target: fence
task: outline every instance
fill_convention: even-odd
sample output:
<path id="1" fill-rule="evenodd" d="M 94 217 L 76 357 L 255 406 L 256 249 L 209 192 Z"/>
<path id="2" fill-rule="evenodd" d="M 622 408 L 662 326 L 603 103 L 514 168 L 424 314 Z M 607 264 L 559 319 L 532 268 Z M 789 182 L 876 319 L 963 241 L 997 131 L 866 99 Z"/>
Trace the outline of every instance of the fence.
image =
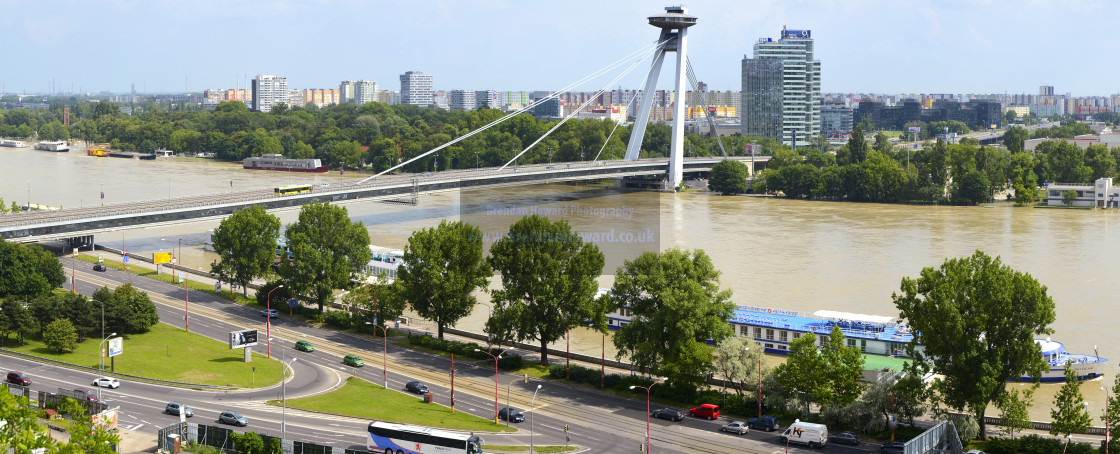
<path id="1" fill-rule="evenodd" d="M 904 444 L 904 454 L 924 454 L 931 451 L 936 450 L 940 452 L 947 452 L 953 454 L 962 454 L 963 448 L 954 426 L 951 422 L 943 421 L 910 440 Z"/>
<path id="2" fill-rule="evenodd" d="M 38 391 L 38 404 L 39 408 L 58 408 L 62 398 L 67 397 L 71 398 L 84 406 L 87 415 L 94 415 L 105 411 L 108 407 L 108 405 L 99 401 L 89 400 L 85 393 L 72 390 L 65 390 L 60 388 L 58 393 L 51 393 L 44 391 Z"/>

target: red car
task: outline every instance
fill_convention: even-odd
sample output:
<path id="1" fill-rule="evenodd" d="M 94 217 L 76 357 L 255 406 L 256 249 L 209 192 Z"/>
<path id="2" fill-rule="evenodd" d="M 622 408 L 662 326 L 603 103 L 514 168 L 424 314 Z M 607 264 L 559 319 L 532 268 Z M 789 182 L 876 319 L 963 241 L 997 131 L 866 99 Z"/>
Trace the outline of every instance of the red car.
<path id="1" fill-rule="evenodd" d="M 716 419 L 720 417 L 719 405 L 709 404 L 703 404 L 689 410 L 690 415 L 697 418 Z"/>

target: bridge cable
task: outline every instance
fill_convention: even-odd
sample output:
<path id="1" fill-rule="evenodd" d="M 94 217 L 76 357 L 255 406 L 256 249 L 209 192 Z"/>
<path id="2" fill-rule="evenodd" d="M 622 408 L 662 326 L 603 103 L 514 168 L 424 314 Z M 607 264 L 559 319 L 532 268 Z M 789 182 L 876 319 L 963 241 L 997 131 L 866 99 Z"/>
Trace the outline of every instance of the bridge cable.
<path id="1" fill-rule="evenodd" d="M 643 58 L 636 60 L 633 64 L 589 98 L 540 137 L 515 156 L 508 162 L 498 169 L 500 170 L 504 169 L 514 162 L 530 149 L 543 140 L 567 121 L 575 116 L 594 100 L 598 98 L 602 93 L 619 82 L 624 77 L 645 60 L 645 56 Z M 647 56 L 659 51 L 661 46 L 657 48 L 652 49 Z"/>
<path id="2" fill-rule="evenodd" d="M 728 156 L 725 148 L 717 133 L 713 117 L 709 110 L 709 105 L 706 91 L 701 91 L 699 85 L 698 80 L 692 67 L 690 59 L 686 59 L 686 70 L 688 79 L 698 97 L 698 101 L 704 111 L 705 117 L 710 128 L 711 135 L 717 142 L 724 157 Z"/>
<path id="3" fill-rule="evenodd" d="M 603 144 L 601 148 L 592 161 L 593 162 L 597 161 L 599 157 L 605 148 L 610 139 L 616 131 L 618 127 L 621 123 L 621 121 L 616 121 L 614 126 L 611 132 L 606 139 Z M 628 116 L 630 107 L 638 97 L 636 92 L 634 97 L 632 97 L 630 102 L 626 106 Z"/>
<path id="4" fill-rule="evenodd" d="M 404 162 L 369 177 L 359 180 L 356 184 L 361 184 L 407 165 L 449 146 L 457 143 L 531 109 L 540 104 L 554 98 L 558 98 L 558 94 L 567 92 L 571 89 L 597 77 L 603 73 L 618 67 L 630 60 L 634 59 L 636 55 L 641 55 L 639 61 L 644 60 L 647 54 L 669 42 L 670 39 L 643 47 L 581 79 L 568 85 L 561 89 L 533 102 L 521 109 L 510 113 L 480 128 L 463 135 Z"/>

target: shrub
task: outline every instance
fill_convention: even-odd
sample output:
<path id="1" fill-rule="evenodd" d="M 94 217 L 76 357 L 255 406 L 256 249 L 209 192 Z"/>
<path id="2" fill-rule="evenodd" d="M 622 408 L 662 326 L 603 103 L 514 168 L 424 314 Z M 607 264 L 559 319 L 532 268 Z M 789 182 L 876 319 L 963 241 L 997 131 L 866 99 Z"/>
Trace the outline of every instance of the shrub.
<path id="1" fill-rule="evenodd" d="M 1020 452 L 1027 454 L 1056 454 L 1062 452 L 1062 445 L 1061 440 L 1046 438 L 1034 434 L 1025 436 L 1019 438 Z"/>
<path id="2" fill-rule="evenodd" d="M 999 438 L 992 438 L 987 441 L 986 452 L 993 454 L 1015 454 L 1020 452 L 1020 444 L 1018 440 Z"/>
<path id="3" fill-rule="evenodd" d="M 523 366 L 523 358 L 521 355 L 513 354 L 509 354 L 500 358 L 498 362 L 498 367 L 502 369 L 510 370 L 514 370 L 519 369 Z"/>
<path id="4" fill-rule="evenodd" d="M 324 319 L 327 324 L 333 326 L 343 329 L 348 329 L 353 325 L 349 314 L 344 311 L 327 311 L 324 315 Z"/>

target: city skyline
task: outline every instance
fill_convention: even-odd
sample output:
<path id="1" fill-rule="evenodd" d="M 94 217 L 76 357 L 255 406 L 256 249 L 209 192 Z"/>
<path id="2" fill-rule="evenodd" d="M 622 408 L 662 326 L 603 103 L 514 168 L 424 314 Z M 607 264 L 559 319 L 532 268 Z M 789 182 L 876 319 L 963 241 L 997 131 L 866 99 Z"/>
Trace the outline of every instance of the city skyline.
<path id="1" fill-rule="evenodd" d="M 376 80 L 382 90 L 399 90 L 399 76 L 410 70 L 433 74 L 436 90 L 557 90 L 651 43 L 653 32 L 645 17 L 661 13 L 667 4 L 634 1 L 606 2 L 575 1 L 389 2 L 326 1 L 313 3 L 252 1 L 234 5 L 211 1 L 179 3 L 115 1 L 30 3 L 0 0 L 7 14 L 0 18 L 7 62 L 19 62 L 0 74 L 5 93 L 131 91 L 170 93 L 222 88 L 249 88 L 248 80 L 259 74 L 278 74 L 294 88 L 337 88 L 344 79 Z M 740 63 L 760 37 L 777 38 L 783 27 L 812 30 L 822 71 L 821 92 L 886 93 L 1037 93 L 1039 85 L 1053 85 L 1056 93 L 1077 96 L 1106 95 L 1118 92 L 1106 75 L 1120 64 L 1108 59 L 1107 40 L 1061 39 L 1092 19 L 1120 11 L 1120 5 L 1095 1 L 919 1 L 900 5 L 886 1 L 760 1 L 747 5 L 729 0 L 709 0 L 684 4 L 699 21 L 690 31 L 690 58 L 699 78 L 713 90 L 740 90 Z M 649 63 L 645 63 L 617 84 L 623 88 L 638 88 Z M 572 90 L 596 91 L 611 78 L 606 76 Z M 1092 61 L 1082 69 L 1044 60 L 1061 55 L 1061 62 Z"/>

